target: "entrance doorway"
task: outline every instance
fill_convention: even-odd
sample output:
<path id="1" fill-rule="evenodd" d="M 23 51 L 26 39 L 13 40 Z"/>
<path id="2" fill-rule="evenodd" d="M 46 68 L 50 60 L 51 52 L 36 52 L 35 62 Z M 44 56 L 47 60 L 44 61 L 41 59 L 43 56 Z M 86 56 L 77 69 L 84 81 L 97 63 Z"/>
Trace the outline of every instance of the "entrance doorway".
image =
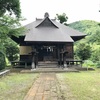
<path id="1" fill-rule="evenodd" d="M 40 48 L 39 46 L 38 53 L 38 60 L 41 61 L 53 61 L 57 60 L 57 50 L 56 46 L 41 46 Z"/>

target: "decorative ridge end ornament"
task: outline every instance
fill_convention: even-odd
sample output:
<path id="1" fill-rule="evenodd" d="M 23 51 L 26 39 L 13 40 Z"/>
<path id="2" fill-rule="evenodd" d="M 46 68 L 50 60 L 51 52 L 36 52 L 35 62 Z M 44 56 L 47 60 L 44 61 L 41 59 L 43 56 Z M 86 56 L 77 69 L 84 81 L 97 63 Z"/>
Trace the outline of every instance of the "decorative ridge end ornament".
<path id="1" fill-rule="evenodd" d="M 49 17 L 49 13 L 47 11 L 44 15 L 44 18 Z"/>

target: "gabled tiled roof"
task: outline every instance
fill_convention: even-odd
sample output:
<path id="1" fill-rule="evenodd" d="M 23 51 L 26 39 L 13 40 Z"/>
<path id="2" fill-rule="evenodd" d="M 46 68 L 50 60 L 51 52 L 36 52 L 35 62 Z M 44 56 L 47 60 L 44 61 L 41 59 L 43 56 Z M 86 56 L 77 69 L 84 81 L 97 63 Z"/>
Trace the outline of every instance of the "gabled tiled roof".
<path id="1" fill-rule="evenodd" d="M 73 42 L 82 38 L 86 36 L 86 35 L 78 31 L 76 31 L 76 30 L 64 25 L 59 23 L 54 20 L 49 19 L 48 15 L 47 17 L 46 17 L 43 19 L 38 19 L 32 23 L 29 24 L 25 26 L 27 30 L 25 34 L 26 34 L 25 37 L 24 41 L 35 42 Z M 74 39 L 77 38 L 76 40 Z"/>
<path id="2" fill-rule="evenodd" d="M 46 27 L 42 27 L 38 28 L 34 28 L 34 31 L 30 30 L 32 31 L 29 31 L 29 33 L 27 33 L 25 37 L 25 41 L 30 41 L 39 42 L 37 41 L 41 42 L 39 41 L 44 42 L 74 42 L 72 38 L 68 35 L 67 36 L 67 33 L 65 37 L 65 33 L 60 30 L 56 28 L 48 27 L 44 28 Z"/>

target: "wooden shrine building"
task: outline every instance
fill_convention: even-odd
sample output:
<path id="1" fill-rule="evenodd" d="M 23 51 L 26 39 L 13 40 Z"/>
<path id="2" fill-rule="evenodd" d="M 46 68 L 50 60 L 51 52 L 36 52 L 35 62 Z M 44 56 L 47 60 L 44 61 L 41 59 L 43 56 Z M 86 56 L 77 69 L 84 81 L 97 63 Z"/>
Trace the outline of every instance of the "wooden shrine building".
<path id="1" fill-rule="evenodd" d="M 20 45 L 20 61 L 24 61 L 31 64 L 33 63 L 33 68 L 36 64 L 37 66 L 39 61 L 40 62 L 50 61 L 48 62 L 56 61 L 59 63 L 57 64 L 63 63 L 63 65 L 67 58 L 68 59 L 72 59 L 74 58 L 73 45 L 74 42 L 81 39 L 85 37 L 86 35 L 69 27 L 62 24 L 58 22 L 54 19 L 51 19 L 50 20 L 48 12 L 47 14 L 46 12 L 43 19 L 35 19 L 37 20 L 25 26 L 26 30 L 26 32 L 18 38 L 14 36 L 12 36 L 12 39 Z"/>

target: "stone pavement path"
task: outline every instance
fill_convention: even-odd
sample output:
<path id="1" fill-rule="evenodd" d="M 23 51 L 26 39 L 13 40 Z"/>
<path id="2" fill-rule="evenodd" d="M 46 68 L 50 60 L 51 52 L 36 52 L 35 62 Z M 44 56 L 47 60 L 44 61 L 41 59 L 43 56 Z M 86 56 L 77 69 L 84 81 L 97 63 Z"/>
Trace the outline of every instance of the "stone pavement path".
<path id="1" fill-rule="evenodd" d="M 63 96 L 62 95 L 58 81 L 56 77 L 56 74 L 54 73 L 41 73 L 39 78 L 35 81 L 33 85 L 25 97 L 24 100 L 65 100 Z"/>

